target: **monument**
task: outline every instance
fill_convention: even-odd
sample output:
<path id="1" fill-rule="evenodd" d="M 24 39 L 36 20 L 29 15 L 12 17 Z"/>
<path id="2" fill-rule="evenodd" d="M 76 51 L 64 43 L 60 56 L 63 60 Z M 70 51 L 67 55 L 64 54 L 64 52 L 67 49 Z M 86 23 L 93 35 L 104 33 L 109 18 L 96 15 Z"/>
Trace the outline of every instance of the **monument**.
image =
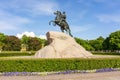
<path id="1" fill-rule="evenodd" d="M 56 25 L 60 26 L 62 32 L 51 31 L 47 32 L 46 37 L 47 35 L 47 40 L 49 44 L 43 48 L 36 52 L 35 57 L 40 58 L 87 58 L 91 56 L 92 56 L 92 54 L 84 49 L 83 47 L 76 42 L 72 36 L 71 31 L 67 22 L 66 21 L 66 16 L 64 11 L 63 14 L 59 11 L 54 12 L 55 16 L 56 14 L 55 20 L 50 21 L 49 23 L 50 25 L 52 21 L 53 23 L 53 25 L 56 26 Z M 67 34 L 64 33 L 65 30 Z"/>
<path id="2" fill-rule="evenodd" d="M 62 32 L 66 31 L 66 33 L 70 35 L 72 37 L 71 31 L 68 24 L 66 20 L 66 16 L 64 11 L 63 14 L 59 11 L 54 12 L 55 16 L 56 14 L 55 20 L 50 21 L 49 24 L 50 25 L 52 21 L 53 23 L 53 25 L 56 26 L 56 25 L 60 26 Z"/>

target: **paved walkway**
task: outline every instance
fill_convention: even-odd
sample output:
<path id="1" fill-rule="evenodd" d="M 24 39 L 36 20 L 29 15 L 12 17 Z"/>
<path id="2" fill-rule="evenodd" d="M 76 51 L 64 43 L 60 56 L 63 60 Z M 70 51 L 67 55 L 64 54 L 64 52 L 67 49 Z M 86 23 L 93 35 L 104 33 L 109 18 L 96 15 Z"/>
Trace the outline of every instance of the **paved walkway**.
<path id="1" fill-rule="evenodd" d="M 96 73 L 92 73 L 78 74 L 74 74 L 60 75 L 56 75 L 42 76 L 0 76 L 0 80 L 120 80 L 120 71 L 113 71 L 115 72 L 110 72 Z"/>

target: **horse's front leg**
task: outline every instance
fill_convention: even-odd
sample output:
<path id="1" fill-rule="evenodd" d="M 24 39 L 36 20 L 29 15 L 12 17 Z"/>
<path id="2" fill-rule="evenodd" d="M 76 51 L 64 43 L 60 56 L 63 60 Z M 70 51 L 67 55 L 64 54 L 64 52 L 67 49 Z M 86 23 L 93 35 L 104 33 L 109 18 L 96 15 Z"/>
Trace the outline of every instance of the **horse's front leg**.
<path id="1" fill-rule="evenodd" d="M 49 22 L 49 24 L 50 26 L 52 21 L 53 26 L 56 26 L 55 20 L 54 22 L 53 20 Z"/>

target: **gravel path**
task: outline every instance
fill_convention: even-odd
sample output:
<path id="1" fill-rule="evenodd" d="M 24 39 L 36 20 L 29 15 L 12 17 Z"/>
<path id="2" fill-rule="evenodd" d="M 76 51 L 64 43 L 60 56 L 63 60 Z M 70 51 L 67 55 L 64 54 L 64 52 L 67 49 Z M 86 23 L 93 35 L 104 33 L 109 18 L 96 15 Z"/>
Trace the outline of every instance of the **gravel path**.
<path id="1" fill-rule="evenodd" d="M 73 74 L 59 75 L 55 75 L 41 76 L 0 76 L 0 80 L 120 80 L 120 71 L 112 71 L 114 72 L 110 72 L 96 73 L 92 73 L 78 74 Z"/>

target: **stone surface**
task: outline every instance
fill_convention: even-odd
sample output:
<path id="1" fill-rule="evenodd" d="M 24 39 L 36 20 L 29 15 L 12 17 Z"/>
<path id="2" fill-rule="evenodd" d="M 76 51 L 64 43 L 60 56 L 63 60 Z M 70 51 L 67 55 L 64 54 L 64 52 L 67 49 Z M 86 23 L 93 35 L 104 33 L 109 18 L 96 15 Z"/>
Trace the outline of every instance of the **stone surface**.
<path id="1" fill-rule="evenodd" d="M 70 36 L 64 33 L 60 32 L 50 31 L 51 32 L 47 32 L 46 37 L 47 35 L 47 39 L 49 43 L 49 45 L 48 45 L 36 52 L 35 57 L 42 58 L 77 58 L 81 57 L 86 58 L 92 56 L 92 54 L 84 49 L 83 47 L 76 43 L 76 41 Z"/>

